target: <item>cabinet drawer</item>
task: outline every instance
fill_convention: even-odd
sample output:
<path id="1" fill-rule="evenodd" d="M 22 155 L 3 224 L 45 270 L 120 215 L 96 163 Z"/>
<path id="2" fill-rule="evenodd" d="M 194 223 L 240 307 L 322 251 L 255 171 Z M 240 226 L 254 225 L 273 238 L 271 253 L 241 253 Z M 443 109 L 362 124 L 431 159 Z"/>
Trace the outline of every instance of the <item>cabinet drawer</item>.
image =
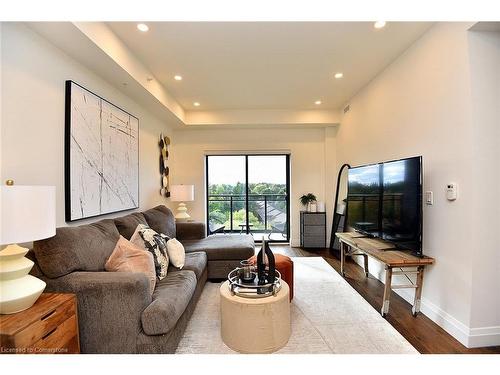
<path id="1" fill-rule="evenodd" d="M 77 320 L 75 314 L 48 333 L 33 345 L 35 353 L 59 354 L 64 354 L 77 352 L 75 345 L 78 339 L 77 328 Z"/>
<path id="2" fill-rule="evenodd" d="M 304 214 L 303 221 L 304 225 L 325 225 L 325 215 L 323 214 Z"/>
<path id="3" fill-rule="evenodd" d="M 74 317 L 76 313 L 74 301 L 70 300 L 51 310 L 42 316 L 35 322 L 14 336 L 14 345 L 17 347 L 28 347 L 37 342 L 58 327 L 69 318 Z"/>
<path id="4" fill-rule="evenodd" d="M 303 228 L 303 232 L 304 236 L 324 236 L 325 234 L 325 227 L 323 226 L 304 226 Z"/>
<path id="5" fill-rule="evenodd" d="M 324 237 L 313 236 L 315 237 L 304 236 L 303 238 L 303 242 L 302 246 L 305 247 L 314 248 L 312 247 L 322 248 L 326 247 L 326 242 Z"/>
<path id="6" fill-rule="evenodd" d="M 2 353 L 36 354 L 41 353 L 79 353 L 79 337 L 76 295 L 68 293 L 43 293 L 30 308 L 14 314 L 0 315 L 0 345 Z"/>

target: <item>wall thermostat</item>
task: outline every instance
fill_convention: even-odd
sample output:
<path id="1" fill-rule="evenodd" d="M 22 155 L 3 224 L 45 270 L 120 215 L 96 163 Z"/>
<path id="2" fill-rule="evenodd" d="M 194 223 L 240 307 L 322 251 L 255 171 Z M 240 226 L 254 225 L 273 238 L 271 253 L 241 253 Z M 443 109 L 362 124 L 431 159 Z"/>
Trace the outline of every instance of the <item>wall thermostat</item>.
<path id="1" fill-rule="evenodd" d="M 458 187 L 457 183 L 448 183 L 446 187 L 446 196 L 449 201 L 453 201 L 457 199 L 458 193 Z"/>

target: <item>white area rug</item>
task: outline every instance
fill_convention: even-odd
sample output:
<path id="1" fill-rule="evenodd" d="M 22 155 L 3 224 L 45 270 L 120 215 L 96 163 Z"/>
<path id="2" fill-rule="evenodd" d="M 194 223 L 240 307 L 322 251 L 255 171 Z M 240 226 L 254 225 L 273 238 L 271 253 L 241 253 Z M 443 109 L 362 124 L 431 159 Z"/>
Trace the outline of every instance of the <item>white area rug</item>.
<path id="1" fill-rule="evenodd" d="M 295 278 L 294 285 L 294 297 L 291 307 L 292 333 L 287 345 L 276 353 L 297 354 L 333 353 L 352 354 L 370 353 L 379 354 L 413 354 L 418 353 L 406 339 L 402 336 L 322 258 L 318 257 L 293 257 Z M 186 354 L 223 354 L 236 353 L 223 343 L 220 334 L 219 292 L 220 284 L 207 282 L 204 290 L 176 352 Z"/>

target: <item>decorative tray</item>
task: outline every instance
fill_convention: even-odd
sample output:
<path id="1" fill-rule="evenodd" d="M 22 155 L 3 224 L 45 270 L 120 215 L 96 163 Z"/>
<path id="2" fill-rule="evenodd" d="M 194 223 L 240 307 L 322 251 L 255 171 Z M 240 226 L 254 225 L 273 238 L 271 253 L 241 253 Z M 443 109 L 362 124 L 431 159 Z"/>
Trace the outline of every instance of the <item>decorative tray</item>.
<path id="1" fill-rule="evenodd" d="M 260 298 L 274 296 L 281 290 L 281 274 L 276 269 L 276 276 L 274 282 L 259 285 L 257 275 L 254 271 L 255 276 L 252 281 L 243 281 L 240 277 L 243 268 L 236 268 L 228 274 L 229 288 L 232 294 L 242 297 L 249 298 Z"/>

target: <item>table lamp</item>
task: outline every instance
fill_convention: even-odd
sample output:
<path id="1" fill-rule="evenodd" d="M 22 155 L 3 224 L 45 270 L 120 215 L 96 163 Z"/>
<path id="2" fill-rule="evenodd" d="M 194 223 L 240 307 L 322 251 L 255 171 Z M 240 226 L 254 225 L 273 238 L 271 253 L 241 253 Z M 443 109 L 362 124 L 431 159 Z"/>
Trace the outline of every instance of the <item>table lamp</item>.
<path id="1" fill-rule="evenodd" d="M 45 282 L 28 274 L 35 263 L 25 257 L 29 249 L 21 247 L 16 243 L 24 243 L 55 236 L 55 186 L 14 186 L 13 180 L 7 180 L 6 186 L 0 186 L 0 245 L 9 245 L 0 251 L 0 314 L 10 314 L 25 310 L 33 305 L 45 288 Z"/>
<path id="2" fill-rule="evenodd" d="M 175 218 L 177 220 L 186 220 L 190 218 L 190 216 L 187 212 L 187 208 L 185 202 L 194 201 L 194 185 L 172 185 L 170 192 L 170 197 L 173 202 L 180 202 L 178 206 L 177 211 Z"/>

